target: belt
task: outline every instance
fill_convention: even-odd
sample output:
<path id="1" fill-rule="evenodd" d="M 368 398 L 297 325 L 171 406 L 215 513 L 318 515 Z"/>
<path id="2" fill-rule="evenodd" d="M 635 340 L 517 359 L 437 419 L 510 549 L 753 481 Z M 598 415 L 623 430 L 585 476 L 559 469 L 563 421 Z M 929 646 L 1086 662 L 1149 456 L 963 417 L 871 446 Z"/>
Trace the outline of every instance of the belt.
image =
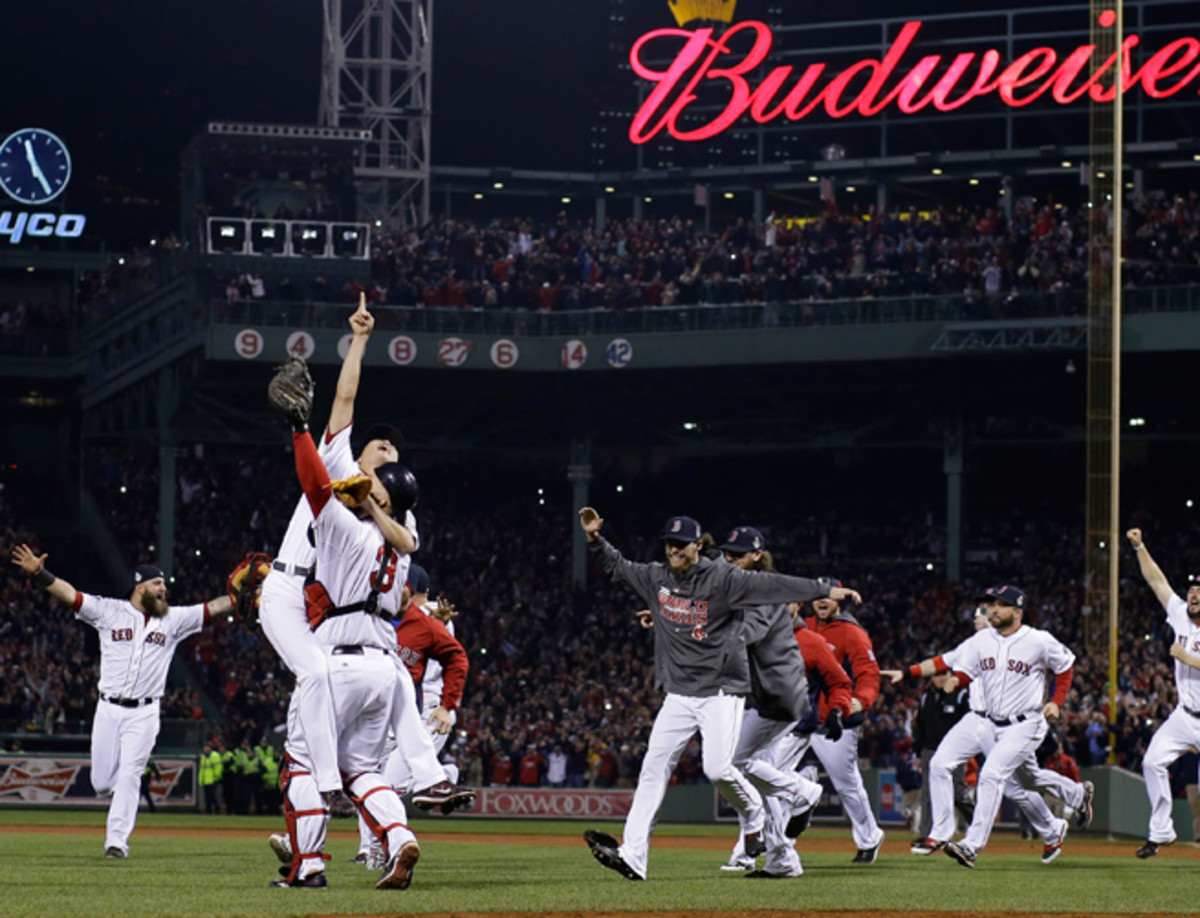
<path id="1" fill-rule="evenodd" d="M 363 655 L 368 650 L 380 653 L 385 655 L 389 655 L 393 652 L 386 648 L 380 647 L 373 645 L 337 645 L 332 648 L 331 653 L 335 655 Z"/>
<path id="2" fill-rule="evenodd" d="M 995 725 L 1001 727 L 1007 727 L 1016 723 L 1020 723 L 1025 721 L 1031 717 L 1033 713 L 1025 713 L 1016 715 L 1010 718 L 1001 719 L 995 718 L 983 712 L 974 712 L 981 716 L 985 717 Z"/>
<path id="3" fill-rule="evenodd" d="M 312 568 L 299 565 L 288 562 L 283 562 L 278 560 L 274 560 L 271 565 L 272 569 L 290 575 L 305 577 L 309 576 L 312 572 Z"/>
<path id="4" fill-rule="evenodd" d="M 1200 719 L 1200 711 L 1193 710 L 1182 704 L 1179 706 L 1188 714 L 1194 718 Z"/>
<path id="5" fill-rule="evenodd" d="M 151 697 L 136 699 L 112 697 L 100 694 L 101 700 L 125 708 L 137 708 L 142 706 L 151 704 L 158 699 Z"/>

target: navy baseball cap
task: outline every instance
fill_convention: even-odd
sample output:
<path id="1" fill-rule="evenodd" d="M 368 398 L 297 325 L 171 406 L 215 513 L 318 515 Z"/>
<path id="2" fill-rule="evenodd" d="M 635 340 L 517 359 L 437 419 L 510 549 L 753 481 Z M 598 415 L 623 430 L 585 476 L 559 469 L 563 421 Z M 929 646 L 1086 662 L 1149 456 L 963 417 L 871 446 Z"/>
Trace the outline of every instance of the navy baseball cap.
<path id="1" fill-rule="evenodd" d="M 141 564 L 136 567 L 132 573 L 132 585 L 135 587 L 144 582 L 158 578 L 165 578 L 163 571 L 155 565 L 149 564 Z"/>
<path id="2" fill-rule="evenodd" d="M 385 440 L 391 443 L 396 449 L 398 453 L 403 452 L 405 443 L 402 432 L 393 425 L 385 423 L 376 423 L 367 428 L 361 439 L 360 451 L 365 448 L 368 443 L 374 440 Z"/>
<path id="3" fill-rule="evenodd" d="M 1009 605 L 1024 610 L 1026 606 L 1026 595 L 1022 590 L 1009 585 L 991 587 L 985 590 L 981 598 Z"/>
<path id="4" fill-rule="evenodd" d="M 429 576 L 424 568 L 411 562 L 407 578 L 407 584 L 413 593 L 418 593 L 429 594 L 431 587 L 431 581 Z"/>
<path id="5" fill-rule="evenodd" d="M 718 546 L 719 551 L 740 554 L 764 550 L 765 546 L 765 541 L 760 531 L 752 527 L 742 526 L 734 529 L 727 537 L 726 541 Z"/>
<path id="6" fill-rule="evenodd" d="M 702 535 L 702 529 L 698 521 L 686 516 L 676 516 L 669 519 L 660 538 L 664 540 L 686 542 L 690 543 L 700 540 Z"/>

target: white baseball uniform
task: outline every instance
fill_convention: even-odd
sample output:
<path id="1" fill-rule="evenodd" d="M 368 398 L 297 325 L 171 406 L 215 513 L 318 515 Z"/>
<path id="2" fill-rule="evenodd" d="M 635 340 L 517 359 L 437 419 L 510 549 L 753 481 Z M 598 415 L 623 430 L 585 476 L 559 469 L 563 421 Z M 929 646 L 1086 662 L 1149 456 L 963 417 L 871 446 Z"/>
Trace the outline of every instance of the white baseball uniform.
<path id="1" fill-rule="evenodd" d="M 1175 661 L 1175 676 L 1178 695 L 1178 706 L 1155 732 L 1143 759 L 1142 770 L 1151 807 L 1148 840 L 1161 845 L 1173 842 L 1176 836 L 1172 819 L 1172 797 L 1167 769 L 1172 762 L 1191 749 L 1200 748 L 1200 671 L 1180 661 Z M 1177 595 L 1172 595 L 1166 606 L 1166 618 L 1175 633 L 1175 639 L 1189 654 L 1200 655 L 1200 627 L 1187 616 L 1187 602 Z"/>
<path id="2" fill-rule="evenodd" d="M 982 713 L 965 717 L 947 736 L 948 740 L 963 723 L 969 723 L 964 732 L 985 725 L 978 737 L 987 758 L 979 777 L 975 813 L 963 842 L 976 853 L 985 847 L 997 815 L 1003 792 L 1016 770 L 1032 757 L 1048 728 L 1042 712 L 1045 700 L 1047 674 L 1063 674 L 1073 667 L 1075 655 L 1048 632 L 1022 625 L 1008 636 L 993 628 L 984 628 L 941 657 L 947 666 L 965 673 L 981 685 Z M 944 805 L 950 774 L 941 769 L 936 784 L 930 787 Z M 1034 823 L 1035 829 L 1045 832 L 1045 827 Z M 949 810 L 953 812 L 951 788 Z M 935 806 L 935 820 L 939 815 Z"/>
<path id="3" fill-rule="evenodd" d="M 127 599 L 104 598 L 77 591 L 73 609 L 76 618 L 94 627 L 99 634 L 101 655 L 99 697 L 91 737 L 91 782 L 98 795 L 113 794 L 108 814 L 105 847 L 115 847 L 128 854 L 128 839 L 134 827 L 140 795 L 140 780 L 160 729 L 160 705 L 175 647 L 183 640 L 201 630 L 205 621 L 205 604 L 169 608 L 167 614 L 159 619 L 144 614 Z"/>
<path id="4" fill-rule="evenodd" d="M 408 556 L 393 551 L 374 522 L 359 519 L 351 510 L 327 494 L 314 521 L 313 530 L 320 581 L 334 606 L 340 610 L 376 597 L 381 615 L 360 608 L 329 616 L 314 630 L 314 642 L 326 656 L 336 731 L 336 763 L 345 776 L 346 789 L 388 854 L 393 854 L 415 837 L 405 824 L 406 816 L 401 801 L 379 772 L 388 730 L 396 716 L 396 639 L 389 619 L 398 613 L 401 589 L 409 563 Z M 294 857 L 289 879 L 301 879 L 322 871 L 327 819 L 310 757 L 316 741 L 308 735 L 297 704 L 289 707 L 289 725 L 283 781 L 288 828 Z M 296 438 L 298 468 L 307 461 L 302 438 Z"/>

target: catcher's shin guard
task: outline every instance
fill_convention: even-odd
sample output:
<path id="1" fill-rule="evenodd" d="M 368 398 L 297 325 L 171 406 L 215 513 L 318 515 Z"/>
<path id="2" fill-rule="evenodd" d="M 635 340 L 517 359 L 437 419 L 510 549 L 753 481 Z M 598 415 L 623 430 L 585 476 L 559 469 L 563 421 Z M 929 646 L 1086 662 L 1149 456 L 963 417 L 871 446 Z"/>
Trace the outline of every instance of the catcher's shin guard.
<path id="1" fill-rule="evenodd" d="M 385 853 L 389 858 L 401 849 L 406 842 L 414 840 L 415 836 L 406 824 L 406 811 L 399 797 L 378 772 L 369 772 L 354 776 L 345 783 L 351 798 L 359 808 L 360 816 L 374 835 L 384 846 Z"/>
<path id="2" fill-rule="evenodd" d="M 310 772 L 301 768 L 290 757 L 285 756 L 280 772 L 280 782 L 283 795 L 283 809 L 293 855 L 293 859 L 286 877 L 289 882 L 323 869 L 320 863 L 330 857 L 322 853 L 325 841 L 328 817 L 317 785 Z"/>

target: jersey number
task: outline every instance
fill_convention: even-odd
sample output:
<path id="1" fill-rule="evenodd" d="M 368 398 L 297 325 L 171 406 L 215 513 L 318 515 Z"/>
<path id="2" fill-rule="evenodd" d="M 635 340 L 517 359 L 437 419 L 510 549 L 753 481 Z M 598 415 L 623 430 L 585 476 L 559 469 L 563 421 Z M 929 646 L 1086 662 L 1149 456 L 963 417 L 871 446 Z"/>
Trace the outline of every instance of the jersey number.
<path id="1" fill-rule="evenodd" d="M 381 593 L 389 592 L 394 585 L 396 569 L 398 562 L 398 554 L 388 546 L 384 545 L 379 548 L 376 557 L 376 568 L 370 576 L 370 582 L 371 588 Z M 387 555 L 387 562 L 383 561 L 385 551 Z"/>

